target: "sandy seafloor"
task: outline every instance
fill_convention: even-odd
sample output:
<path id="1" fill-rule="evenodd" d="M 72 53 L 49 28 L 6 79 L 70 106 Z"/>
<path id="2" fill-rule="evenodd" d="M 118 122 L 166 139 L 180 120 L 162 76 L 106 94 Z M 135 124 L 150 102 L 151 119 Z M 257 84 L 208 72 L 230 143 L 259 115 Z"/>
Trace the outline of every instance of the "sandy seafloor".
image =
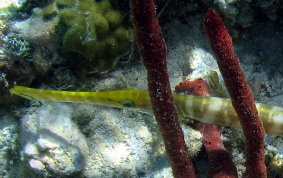
<path id="1" fill-rule="evenodd" d="M 152 178 L 167 177 L 173 177 L 167 161 L 162 142 L 155 120 L 151 115 L 125 109 L 120 109 L 81 103 L 71 103 L 25 101 L 2 110 L 0 117 L 0 177 L 120 177 L 148 177 Z M 283 107 L 283 27 L 269 20 L 263 20 L 255 25 L 245 29 L 230 29 L 233 33 L 235 49 L 257 102 Z M 168 50 L 168 66 L 172 90 L 180 82 L 188 78 L 199 77 L 209 71 L 218 69 L 203 30 L 203 23 L 204 11 L 198 11 L 186 15 L 170 16 L 165 12 L 161 17 L 161 24 Z M 110 90 L 130 88 L 141 89 L 147 89 L 146 72 L 141 62 L 135 54 L 132 60 L 119 62 L 116 67 L 106 74 L 78 77 L 65 65 L 52 70 L 55 75 L 47 76 L 33 84 L 33 87 L 63 90 L 90 91 Z M 272 135 L 266 135 L 267 165 L 270 177 L 283 177 L 283 137 Z M 199 177 L 207 177 L 207 167 L 206 158 L 202 146 L 201 134 L 190 127 L 188 122 L 183 127 L 195 167 Z M 238 129 L 223 128 L 223 139 L 225 144 L 230 152 L 237 167 L 240 178 L 244 170 L 244 145 L 242 132 Z"/>

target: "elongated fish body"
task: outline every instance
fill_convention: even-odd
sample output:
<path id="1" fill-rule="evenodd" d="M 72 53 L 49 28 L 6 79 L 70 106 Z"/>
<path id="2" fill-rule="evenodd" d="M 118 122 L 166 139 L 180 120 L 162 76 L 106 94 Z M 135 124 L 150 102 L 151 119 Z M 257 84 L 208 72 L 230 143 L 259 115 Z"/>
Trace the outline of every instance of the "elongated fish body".
<path id="1" fill-rule="evenodd" d="M 44 100 L 48 101 L 71 102 L 90 103 L 109 107 L 126 108 L 133 109 L 142 112 L 151 113 L 151 104 L 148 92 L 144 90 L 129 89 L 108 91 L 86 92 L 62 91 L 51 90 L 35 89 L 20 86 L 16 86 L 10 90 L 11 93 L 31 100 Z M 174 97 L 178 112 L 183 119 L 188 117 L 200 121 L 218 125 L 232 127 L 241 128 L 240 123 L 229 99 L 214 97 L 201 97 L 189 95 L 179 95 L 175 94 Z M 275 106 L 269 106 L 258 103 L 256 104 L 259 114 L 259 115 L 263 122 L 266 133 L 278 135 L 283 135 L 283 108 Z"/>

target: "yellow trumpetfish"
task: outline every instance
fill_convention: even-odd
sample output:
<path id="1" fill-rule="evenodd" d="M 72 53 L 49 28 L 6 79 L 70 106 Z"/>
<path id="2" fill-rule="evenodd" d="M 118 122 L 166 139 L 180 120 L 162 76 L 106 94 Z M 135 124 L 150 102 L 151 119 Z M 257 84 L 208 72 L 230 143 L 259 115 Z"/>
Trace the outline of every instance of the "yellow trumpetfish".
<path id="1" fill-rule="evenodd" d="M 151 113 L 151 104 L 148 92 L 144 90 L 129 89 L 108 91 L 86 92 L 62 91 L 50 90 L 36 89 L 19 86 L 16 86 L 10 90 L 10 93 L 32 100 L 40 100 L 64 102 L 71 102 L 90 103 L 109 107 L 126 108 L 133 109 L 142 112 Z M 189 95 L 181 95 L 175 94 L 174 97 L 178 112 L 181 118 L 187 118 L 187 117 L 204 122 L 224 126 L 240 128 L 241 127 L 236 114 L 229 99 L 214 97 L 201 97 Z M 278 135 L 283 135 L 283 108 L 275 106 L 270 106 L 258 103 L 256 104 L 259 115 L 263 122 L 266 133 Z"/>

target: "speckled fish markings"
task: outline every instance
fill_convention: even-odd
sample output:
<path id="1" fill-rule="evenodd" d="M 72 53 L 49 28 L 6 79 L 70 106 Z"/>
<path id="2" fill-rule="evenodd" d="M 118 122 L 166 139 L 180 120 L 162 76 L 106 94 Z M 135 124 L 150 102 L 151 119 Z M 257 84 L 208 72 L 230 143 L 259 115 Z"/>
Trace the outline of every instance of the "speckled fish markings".
<path id="1" fill-rule="evenodd" d="M 143 90 L 129 89 L 108 91 L 86 92 L 63 91 L 36 89 L 20 86 L 16 86 L 10 90 L 11 93 L 25 98 L 31 100 L 40 100 L 64 102 L 71 102 L 90 103 L 109 107 L 126 108 L 136 110 L 140 112 L 151 113 L 151 102 L 147 91 Z M 184 118 L 188 117 L 197 120 L 218 125 L 239 128 L 241 127 L 236 114 L 229 99 L 214 97 L 202 97 L 187 95 L 179 95 L 175 94 L 174 97 L 175 101 L 180 117 Z M 283 108 L 275 106 L 270 106 L 260 103 L 256 104 L 259 115 L 263 122 L 266 133 L 278 135 L 283 135 Z"/>

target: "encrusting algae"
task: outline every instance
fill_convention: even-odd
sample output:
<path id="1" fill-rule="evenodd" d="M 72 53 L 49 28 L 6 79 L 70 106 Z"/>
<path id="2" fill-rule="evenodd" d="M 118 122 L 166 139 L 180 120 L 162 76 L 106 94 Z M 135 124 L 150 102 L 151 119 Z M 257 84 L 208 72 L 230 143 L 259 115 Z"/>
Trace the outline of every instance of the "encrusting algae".
<path id="1" fill-rule="evenodd" d="M 86 92 L 62 91 L 52 90 L 36 89 L 20 86 L 15 86 L 10 91 L 11 94 L 20 96 L 30 100 L 39 100 L 65 102 L 72 102 L 89 103 L 109 107 L 126 108 L 135 110 L 140 112 L 151 113 L 151 102 L 147 91 L 143 90 L 129 89 L 108 91 Z M 231 103 L 230 99 L 214 97 L 201 97 L 189 95 L 181 95 L 175 94 L 174 97 L 178 112 L 181 118 L 190 118 L 204 122 L 224 126 L 239 128 L 241 127 L 239 121 Z M 263 122 L 266 133 L 283 136 L 283 107 L 269 106 L 258 102 L 256 105 L 259 115 Z"/>

